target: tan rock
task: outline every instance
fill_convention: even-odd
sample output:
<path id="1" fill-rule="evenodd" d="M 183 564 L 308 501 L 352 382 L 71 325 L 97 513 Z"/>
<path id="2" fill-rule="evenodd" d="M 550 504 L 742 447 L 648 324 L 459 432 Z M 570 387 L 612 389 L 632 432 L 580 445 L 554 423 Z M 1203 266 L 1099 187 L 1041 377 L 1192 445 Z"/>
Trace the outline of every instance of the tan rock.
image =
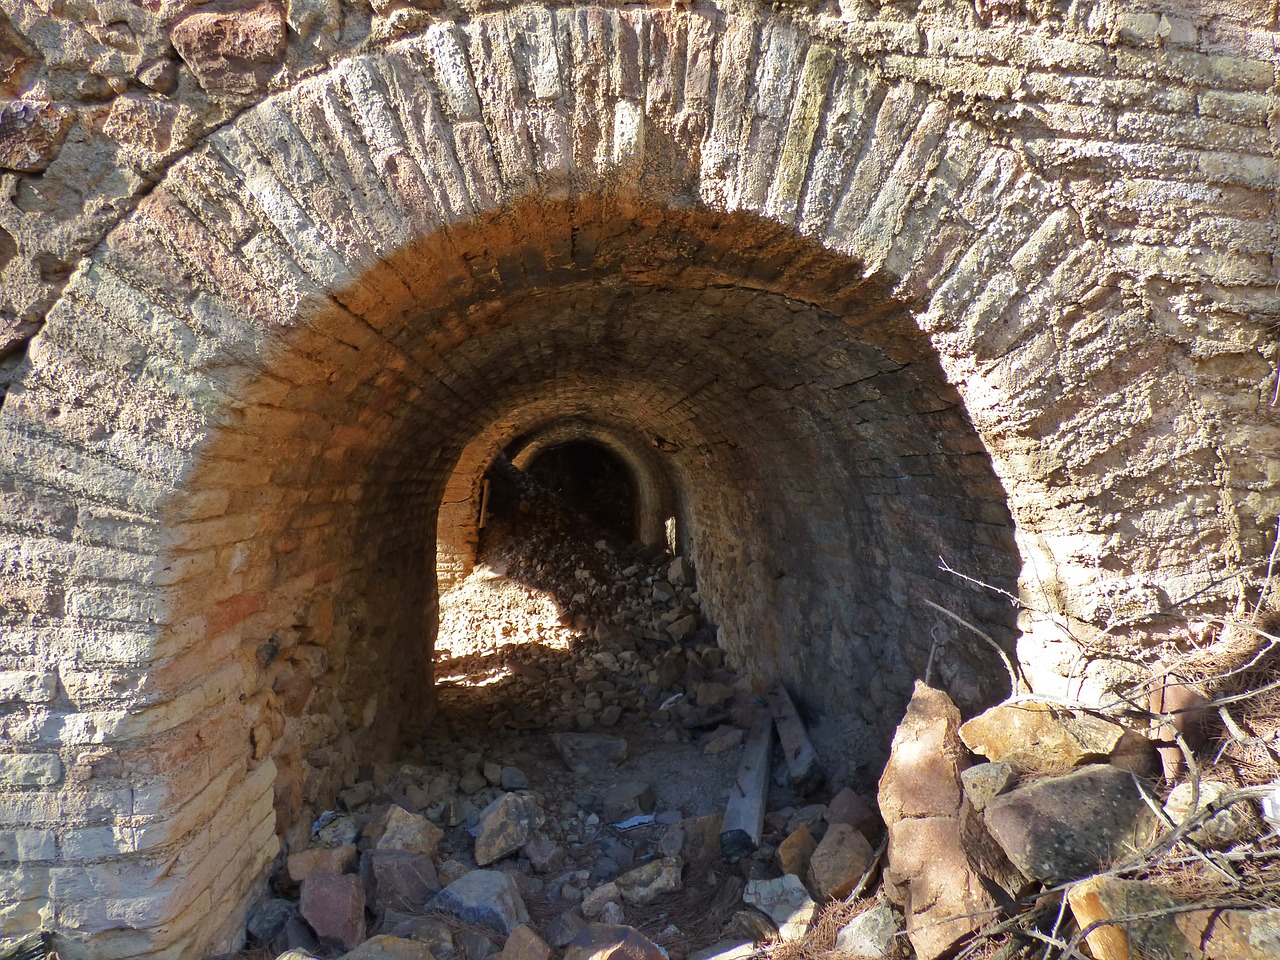
<path id="1" fill-rule="evenodd" d="M 14 100 L 0 105 L 0 168 L 29 173 L 41 172 L 49 166 L 57 155 L 74 117 L 69 109 L 57 103 L 33 100 Z"/>
<path id="2" fill-rule="evenodd" d="M 960 737 L 969 749 L 989 760 L 1007 763 L 1020 770 L 1033 773 L 1065 772 L 1083 762 L 1107 759 L 1120 743 L 1126 731 L 1124 727 L 1097 717 L 1064 709 L 1052 704 L 1033 702 L 997 705 L 960 727 Z"/>
<path id="3" fill-rule="evenodd" d="M 1199 945 L 1205 960 L 1274 960 L 1280 956 L 1280 908 L 1258 910 L 1194 911 L 1176 915 L 1175 920 L 1181 932 L 1191 943 Z"/>
<path id="4" fill-rule="evenodd" d="M 1200 956 L 1179 929 L 1172 910 L 1178 903 L 1167 892 L 1150 883 L 1102 876 L 1096 876 L 1075 885 L 1068 891 L 1068 902 L 1082 930 L 1097 924 L 1085 937 L 1095 960 L 1131 960 L 1138 957 L 1164 957 L 1191 960 Z M 1169 909 L 1166 915 L 1141 919 L 1126 918 Z"/>
<path id="5" fill-rule="evenodd" d="M 628 926 L 605 924 L 590 924 L 569 943 L 563 960 L 667 960 L 667 954 L 638 931 Z"/>
<path id="6" fill-rule="evenodd" d="M 840 899 L 847 896 L 871 865 L 875 853 L 862 833 L 847 824 L 832 824 L 812 854 L 808 874 L 808 886 L 817 900 Z"/>
<path id="7" fill-rule="evenodd" d="M 985 924 L 997 904 L 981 878 L 1004 869 L 995 856 L 988 861 L 970 856 L 969 849 L 982 849 L 982 831 L 978 816 L 963 797 L 960 772 L 968 765 L 967 753 L 958 736 L 960 714 L 946 694 L 918 682 L 905 715 L 894 736 L 889 759 L 879 785 L 879 805 L 888 830 L 888 862 L 885 872 L 885 891 L 905 912 L 908 937 L 921 960 L 941 957 Z"/>
<path id="8" fill-rule="evenodd" d="M 1225 848 L 1244 836 L 1254 819 L 1248 805 L 1244 803 L 1236 803 L 1225 807 L 1188 831 L 1187 836 L 1200 845 L 1215 848 Z M 1189 782 L 1178 784 L 1170 793 L 1164 805 L 1164 811 L 1175 825 L 1180 825 L 1192 815 L 1203 811 L 1232 789 L 1229 785 L 1217 781 L 1201 780 L 1193 812 L 1193 784 Z"/>
<path id="9" fill-rule="evenodd" d="M 777 856 L 778 862 L 784 874 L 793 874 L 802 878 L 807 875 L 811 856 L 818 845 L 807 825 L 802 824 L 778 845 Z"/>
<path id="10" fill-rule="evenodd" d="M 357 848 L 353 843 L 331 848 L 310 848 L 289 854 L 287 861 L 287 869 L 290 879 L 297 883 L 302 883 L 308 876 L 320 870 L 332 874 L 342 874 L 354 870 L 359 856 Z"/>
<path id="11" fill-rule="evenodd" d="M 549 960 L 552 948 L 529 926 L 521 923 L 508 937 L 499 956 L 499 960 Z"/>
<path id="12" fill-rule="evenodd" d="M 652 861 L 622 875 L 615 881 L 623 899 L 628 903 L 644 905 L 651 904 L 662 895 L 683 890 L 682 876 L 683 862 L 679 857 L 669 857 Z"/>
<path id="13" fill-rule="evenodd" d="M 265 0 L 250 8 L 231 11 L 196 11 L 176 22 L 169 35 L 174 47 L 205 90 L 215 93 L 248 94 L 264 91 L 270 77 L 278 67 L 285 51 L 286 28 L 283 8 L 277 3 Z"/>
<path id="14" fill-rule="evenodd" d="M 412 813 L 396 805 L 392 805 L 379 823 L 380 829 L 373 831 L 377 836 L 376 850 L 399 850 L 425 854 L 434 858 L 445 833 L 424 816 Z"/>
<path id="15" fill-rule="evenodd" d="M 388 935 L 378 935 L 367 940 L 355 949 L 343 955 L 341 960 L 435 960 L 427 944 L 411 939 L 404 939 Z"/>

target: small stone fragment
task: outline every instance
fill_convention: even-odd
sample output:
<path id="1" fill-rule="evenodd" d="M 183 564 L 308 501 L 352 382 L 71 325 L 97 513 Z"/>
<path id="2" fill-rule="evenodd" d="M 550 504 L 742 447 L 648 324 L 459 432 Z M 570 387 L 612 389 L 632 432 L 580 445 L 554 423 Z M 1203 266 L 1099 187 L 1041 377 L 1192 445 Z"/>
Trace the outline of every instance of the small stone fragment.
<path id="1" fill-rule="evenodd" d="M 549 960 L 551 953 L 551 948 L 537 933 L 533 928 L 525 924 L 520 924 L 507 939 L 501 953 L 501 960 Z"/>
<path id="2" fill-rule="evenodd" d="M 652 812 L 656 800 L 653 788 L 650 784 L 639 781 L 627 781 L 618 782 L 606 790 L 601 798 L 604 819 L 610 822 L 623 821 L 633 816 Z"/>
<path id="3" fill-rule="evenodd" d="M 1246 803 L 1236 803 L 1225 807 L 1188 832 L 1187 836 L 1193 841 L 1201 845 L 1216 849 L 1225 848 L 1242 838 L 1248 829 L 1253 818 Z M 1187 782 L 1176 785 L 1169 795 L 1163 809 L 1175 825 L 1179 825 L 1192 815 L 1193 783 Z M 1217 781 L 1201 780 L 1199 786 L 1198 798 L 1194 812 L 1200 812 L 1231 790 L 1230 785 Z"/>
<path id="4" fill-rule="evenodd" d="M 987 762 L 970 767 L 961 772 L 962 783 L 965 797 L 975 810 L 982 811 L 990 800 L 1004 792 L 1015 779 L 1015 770 L 1010 764 L 999 762 Z"/>
<path id="5" fill-rule="evenodd" d="M 531 866 L 535 872 L 546 874 L 559 870 L 564 861 L 566 852 L 563 846 L 546 837 L 538 837 L 526 844 L 522 852 L 529 861 Z"/>
<path id="6" fill-rule="evenodd" d="M 777 859 L 784 874 L 793 874 L 803 879 L 807 874 L 811 857 L 818 845 L 807 825 L 802 824 L 779 844 L 777 851 Z"/>
<path id="7" fill-rule="evenodd" d="M 839 930 L 835 944 L 836 951 L 871 960 L 887 960 L 894 955 L 896 939 L 900 929 L 898 916 L 888 904 L 880 904 L 858 915 Z"/>
<path id="8" fill-rule="evenodd" d="M 47 169 L 56 157 L 65 138 L 73 118 L 72 112 L 61 104 L 40 100 L 13 100 L 0 104 L 0 168 L 27 173 L 37 173 Z"/>
<path id="9" fill-rule="evenodd" d="M 376 842 L 376 850 L 397 850 L 425 854 L 431 857 L 436 857 L 444 832 L 424 815 L 412 813 L 397 805 L 391 805 L 381 823 L 381 831 Z"/>
<path id="10" fill-rule="evenodd" d="M 748 882 L 744 894 L 744 901 L 765 913 L 776 925 L 782 940 L 788 942 L 799 939 L 804 936 L 813 918 L 816 906 L 799 877 L 788 873 L 780 878 L 769 880 L 753 880 Z"/>
<path id="11" fill-rule="evenodd" d="M 435 960 L 426 944 L 410 939 L 404 939 L 389 935 L 378 935 L 367 940 L 355 949 L 343 955 L 339 960 Z"/>
<path id="12" fill-rule="evenodd" d="M 593 890 L 584 897 L 581 904 L 581 911 L 584 917 L 591 921 L 599 919 L 606 903 L 611 902 L 616 902 L 621 895 L 617 884 L 611 881 Z"/>
<path id="13" fill-rule="evenodd" d="M 684 863 L 678 856 L 651 861 L 618 877 L 616 883 L 623 900 L 632 904 L 647 905 L 666 894 L 683 890 L 682 874 Z"/>
<path id="14" fill-rule="evenodd" d="M 528 776 L 520 769 L 513 766 L 504 766 L 501 768 L 500 783 L 502 789 L 510 791 L 527 789 L 529 785 Z"/>
<path id="15" fill-rule="evenodd" d="M 513 879 L 505 873 L 491 870 L 476 870 L 468 873 L 448 885 L 428 902 L 427 909 L 444 912 L 464 922 L 490 927 L 508 936 L 520 924 L 529 922 L 529 915 Z"/>
<path id="16" fill-rule="evenodd" d="M 727 752 L 741 746 L 745 739 L 746 731 L 737 727 L 731 727 L 721 730 L 712 735 L 703 746 L 704 754 L 712 756 Z"/>
<path id="17" fill-rule="evenodd" d="M 288 921 L 299 914 L 298 905 L 291 901 L 278 898 L 270 898 L 257 905 L 251 912 L 246 923 L 246 931 L 253 940 L 260 944 L 270 944 L 283 929 Z"/>

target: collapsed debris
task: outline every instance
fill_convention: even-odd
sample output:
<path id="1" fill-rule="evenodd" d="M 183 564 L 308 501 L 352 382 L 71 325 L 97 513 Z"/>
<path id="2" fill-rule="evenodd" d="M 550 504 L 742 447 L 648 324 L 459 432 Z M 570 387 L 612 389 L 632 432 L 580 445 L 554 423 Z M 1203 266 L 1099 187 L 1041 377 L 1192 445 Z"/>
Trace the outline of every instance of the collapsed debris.
<path id="1" fill-rule="evenodd" d="M 561 511 L 548 494 L 503 468 L 482 565 L 442 603 L 440 717 L 429 737 L 398 764 L 373 764 L 315 822 L 308 847 L 289 851 L 247 927 L 248 940 L 270 956 L 468 960 L 597 960 L 616 956 L 636 960 L 805 960 L 831 953 L 884 960 L 1083 955 L 1108 960 L 1144 955 L 1205 960 L 1280 957 L 1280 904 L 1260 898 L 1255 880 L 1280 858 L 1273 818 L 1277 784 L 1246 787 L 1201 776 L 1182 724 L 1159 712 L 1123 716 L 1020 696 L 965 722 L 945 692 L 918 683 L 873 797 L 862 784 L 827 782 L 798 711 L 784 687 L 753 691 L 731 671 L 702 612 L 688 559 L 636 552 Z M 1171 764 L 1159 738 L 1172 729 L 1182 763 Z M 1160 701 L 1208 705 L 1211 698 L 1167 694 Z M 1170 768 L 1195 775 L 1178 785 L 1157 779 Z M 1215 898 L 1196 895 L 1195 883 L 1209 884 Z M 1188 890 L 1170 887 L 1171 867 Z"/>

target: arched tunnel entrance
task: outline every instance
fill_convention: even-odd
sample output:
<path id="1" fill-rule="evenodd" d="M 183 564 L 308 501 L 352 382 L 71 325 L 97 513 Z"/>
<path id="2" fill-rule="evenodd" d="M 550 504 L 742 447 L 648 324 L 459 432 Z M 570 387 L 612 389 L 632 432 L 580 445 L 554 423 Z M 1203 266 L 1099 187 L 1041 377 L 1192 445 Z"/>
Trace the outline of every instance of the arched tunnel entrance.
<path id="1" fill-rule="evenodd" d="M 940 569 L 940 561 L 996 588 L 1013 590 L 1019 564 L 1003 488 L 930 344 L 881 279 L 861 277 L 848 261 L 756 217 L 652 210 L 638 224 L 601 217 L 575 227 L 583 212 L 530 207 L 453 235 L 453 245 L 485 250 L 512 271 L 492 289 L 424 310 L 413 296 L 397 306 L 400 327 L 380 334 L 396 347 L 396 363 L 371 362 L 383 345 L 348 344 L 349 330 L 317 320 L 298 331 L 290 355 L 314 364 L 325 387 L 279 389 L 274 371 L 250 386 L 239 428 L 222 433 L 194 480 L 249 469 L 268 448 L 289 454 L 274 464 L 270 513 L 242 500 L 275 559 L 262 602 L 297 608 L 249 708 L 254 714 L 255 750 L 277 764 L 276 815 L 284 836 L 304 825 L 368 749 L 386 758 L 424 726 L 431 697 L 428 675 L 436 608 L 428 537 L 454 476 L 464 475 L 472 498 L 465 515 L 476 517 L 479 477 L 510 439 L 575 418 L 641 438 L 672 484 L 703 607 L 729 663 L 757 684 L 782 679 L 801 692 L 816 729 L 849 768 L 875 771 L 912 683 L 929 661 L 958 701 L 972 706 L 1007 693 L 989 648 L 939 621 L 923 600 L 937 601 L 1006 645 L 1013 639 L 1013 608 Z M 510 253 L 511 225 L 561 219 L 566 231 L 545 237 L 551 249 Z M 304 674 L 293 651 L 319 645 L 331 667 L 294 693 Z M 324 588 L 292 592 L 323 569 Z M 568 264 L 556 265 L 553 251 L 563 238 Z"/>

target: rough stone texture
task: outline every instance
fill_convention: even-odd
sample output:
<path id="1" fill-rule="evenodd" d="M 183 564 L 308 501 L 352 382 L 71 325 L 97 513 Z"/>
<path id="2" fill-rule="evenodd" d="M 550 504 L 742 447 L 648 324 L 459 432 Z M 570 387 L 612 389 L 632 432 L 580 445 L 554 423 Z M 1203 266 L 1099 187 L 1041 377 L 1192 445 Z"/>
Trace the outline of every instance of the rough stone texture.
<path id="1" fill-rule="evenodd" d="M 6 672 L 58 677 L 56 698 L 38 690 L 5 707 L 3 740 L 94 774 L 21 787 L 4 828 L 59 832 L 55 856 L 22 860 L 101 879 L 126 861 L 140 872 L 127 894 L 85 898 L 45 885 L 14 909 L 17 928 L 55 916 L 58 935 L 113 958 L 228 950 L 282 837 L 295 849 L 358 763 L 393 745 L 429 712 L 430 565 L 419 536 L 436 524 L 445 489 L 471 490 L 495 449 L 546 420 L 595 419 L 613 433 L 643 432 L 671 487 L 708 620 L 719 625 L 731 660 L 813 694 L 851 767 L 873 768 L 936 640 L 935 674 L 968 709 L 1008 693 L 987 649 L 923 609 L 929 597 L 1017 649 L 1039 693 L 1064 693 L 1080 640 L 1140 644 L 1167 635 L 1166 609 L 1221 613 L 1250 600 L 1269 551 L 1276 510 L 1275 341 L 1276 24 L 1270 11 L 1245 4 L 1076 5 L 1041 19 L 1019 5 L 934 4 L 903 20 L 900 5 L 845 4 L 840 17 L 763 8 L 513 8 L 487 2 L 406 19 L 336 0 L 253 5 L 254 32 L 241 36 L 220 4 L 117 4 L 99 18 L 66 4 L 7 3 L 0 31 L 0 82 L 6 97 L 64 105 L 73 120 L 44 170 L 5 172 L 0 227 L 0 467 Z M 1020 595 L 1024 614 L 938 570 L 937 560 Z M 1090 692 L 1122 667 L 1098 660 L 1085 679 Z"/>
<path id="2" fill-rule="evenodd" d="M 813 852 L 810 860 L 808 874 L 808 886 L 817 900 L 840 899 L 847 897 L 864 873 L 871 865 L 874 855 L 871 845 L 861 833 L 847 824 L 832 824 Z"/>
<path id="3" fill-rule="evenodd" d="M 170 31 L 170 37 L 176 50 L 206 90 L 232 94 L 249 94 L 265 92 L 270 75 L 279 67 L 286 45 L 284 10 L 278 3 L 267 0 L 251 7 L 225 11 L 197 11 L 176 22 Z"/>
<path id="4" fill-rule="evenodd" d="M 1229 805 L 1203 820 L 1200 824 L 1187 832 L 1187 836 L 1196 843 L 1211 848 L 1221 848 L 1228 847 L 1244 835 L 1254 820 L 1248 801 Z M 1197 793 L 1190 782 L 1178 784 L 1170 793 L 1164 805 L 1164 811 L 1175 825 L 1180 825 L 1194 813 L 1199 813 L 1232 788 L 1227 784 L 1218 781 L 1200 780 Z M 1193 792 L 1196 796 L 1193 808 Z"/>
<path id="5" fill-rule="evenodd" d="M 364 940 L 366 931 L 365 910 L 366 902 L 363 884 L 358 876 L 317 873 L 310 876 L 301 888 L 300 907 L 302 916 L 320 938 L 333 940 L 349 951 Z"/>
<path id="6" fill-rule="evenodd" d="M 962 785 L 965 797 L 973 808 L 979 812 L 983 811 L 990 800 L 1004 792 L 1015 781 L 1015 771 L 1009 764 L 1000 762 L 990 762 L 975 765 L 961 771 Z"/>
<path id="7" fill-rule="evenodd" d="M 17 100 L 0 105 L 0 168 L 27 173 L 38 173 L 45 170 L 53 161 L 66 135 L 73 116 L 66 107 L 56 103 L 31 100 Z"/>
<path id="8" fill-rule="evenodd" d="M 359 852 L 354 844 L 346 844 L 341 846 L 332 848 L 318 847 L 291 853 L 286 861 L 286 869 L 290 879 L 299 884 L 313 873 L 322 872 L 333 874 L 340 874 L 352 871 L 358 862 Z"/>
<path id="9" fill-rule="evenodd" d="M 745 902 L 756 907 L 768 916 L 777 927 L 781 938 L 784 942 L 794 941 L 804 936 L 814 916 L 816 906 L 800 878 L 792 874 L 787 874 L 779 878 L 770 880 L 752 880 L 747 883 L 743 898 Z"/>
<path id="10" fill-rule="evenodd" d="M 677 892 L 683 889 L 682 877 L 684 862 L 680 857 L 664 857 L 645 864 L 618 877 L 616 883 L 622 898 L 631 904 L 648 905 L 667 894 Z"/>
<path id="11" fill-rule="evenodd" d="M 1030 773 L 1064 772 L 1086 761 L 1096 762 L 1107 758 L 1121 741 L 1126 731 L 1122 726 L 1094 716 L 1065 709 L 1049 704 L 1029 701 L 995 706 L 960 727 L 960 737 L 971 751 L 992 761 L 1003 762 Z"/>
<path id="12" fill-rule="evenodd" d="M 515 883 L 509 875 L 491 870 L 473 870 L 451 883 L 428 902 L 428 909 L 444 912 L 464 922 L 490 927 L 509 936 L 519 924 L 529 923 L 529 916 Z"/>
<path id="13" fill-rule="evenodd" d="M 375 912 L 392 911 L 408 914 L 419 913 L 431 897 L 441 889 L 434 863 L 429 855 L 398 851 L 370 850 L 361 855 L 360 872 L 365 886 L 367 903 Z"/>
<path id="14" fill-rule="evenodd" d="M 834 946 L 835 950 L 859 957 L 871 958 L 871 960 L 888 960 L 893 954 L 899 929 L 899 920 L 892 908 L 883 903 L 865 911 L 843 926 L 838 932 Z"/>
<path id="15" fill-rule="evenodd" d="M 1081 929 L 1099 923 L 1085 938 L 1096 960 L 1125 960 L 1137 956 L 1184 958 L 1198 957 L 1199 953 L 1182 933 L 1172 910 L 1179 902 L 1160 887 L 1147 882 L 1098 876 L 1075 885 L 1068 891 L 1068 902 Z M 1163 915 L 1133 920 L 1125 919 L 1150 913 Z"/>
<path id="16" fill-rule="evenodd" d="M 987 887 L 987 878 L 1009 887 L 1011 869 L 987 848 L 995 846 L 982 830 L 979 817 L 962 794 L 961 772 L 968 765 L 967 754 L 959 737 L 960 714 L 945 693 L 919 683 L 895 735 L 890 758 L 879 784 L 879 806 L 888 830 L 887 868 L 884 875 L 886 893 L 905 911 L 907 933 L 918 956 L 928 960 L 947 954 L 953 946 L 983 926 L 997 902 Z"/>
<path id="17" fill-rule="evenodd" d="M 413 940 L 400 938 L 388 935 L 377 935 L 367 940 L 356 948 L 343 955 L 342 960 L 436 960 L 426 944 Z"/>
<path id="18" fill-rule="evenodd" d="M 1026 876 L 1051 884 L 1087 876 L 1126 853 L 1139 848 L 1149 837 L 1152 815 L 1130 774 L 1108 765 L 1090 765 L 1063 776 L 1045 778 L 989 801 L 983 814 L 988 828 L 1015 866 Z"/>
<path id="19" fill-rule="evenodd" d="M 793 874 L 803 878 L 807 875 L 810 860 L 817 845 L 807 825 L 801 824 L 780 843 L 777 850 L 777 859 L 783 874 Z"/>
<path id="20" fill-rule="evenodd" d="M 507 939 L 501 952 L 501 960 L 549 960 L 552 950 L 530 926 L 522 924 L 515 929 Z"/>
<path id="21" fill-rule="evenodd" d="M 478 865 L 485 866 L 519 850 L 527 843 L 535 830 L 544 822 L 545 816 L 541 808 L 533 798 L 527 794 L 507 793 L 495 799 L 481 813 L 475 847 L 475 857 Z"/>
<path id="22" fill-rule="evenodd" d="M 637 930 L 628 926 L 605 924 L 591 924 L 582 930 L 568 945 L 563 960 L 666 960 L 666 953 Z"/>
<path id="23" fill-rule="evenodd" d="M 376 845 L 378 850 L 391 850 L 423 854 L 429 857 L 435 857 L 444 832 L 423 815 L 411 813 L 396 805 L 391 805 L 381 826 Z"/>

